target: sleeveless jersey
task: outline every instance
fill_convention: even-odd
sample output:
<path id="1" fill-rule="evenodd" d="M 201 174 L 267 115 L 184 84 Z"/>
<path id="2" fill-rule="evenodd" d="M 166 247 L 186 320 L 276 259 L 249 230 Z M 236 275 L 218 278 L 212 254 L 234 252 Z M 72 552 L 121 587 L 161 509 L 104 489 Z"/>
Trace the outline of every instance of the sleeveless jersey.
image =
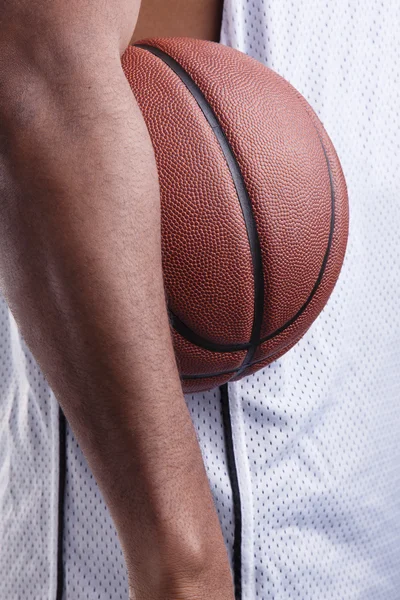
<path id="1" fill-rule="evenodd" d="M 280 73 L 304 95 L 324 124 L 339 155 L 348 185 L 350 208 L 350 230 L 348 248 L 342 273 L 328 304 L 302 340 L 282 358 L 248 378 L 205 392 L 185 396 L 199 441 L 231 565 L 237 600 L 378 600 L 398 600 L 400 585 L 400 282 L 399 63 L 396 40 L 400 24 L 400 5 L 394 0 L 339 0 L 330 3 L 311 0 L 225 0 L 220 42 L 243 51 Z M 6 600 L 115 600 L 128 598 L 126 566 L 113 522 L 85 458 L 48 385 L 26 345 L 4 300 L 0 297 L 0 598 Z"/>

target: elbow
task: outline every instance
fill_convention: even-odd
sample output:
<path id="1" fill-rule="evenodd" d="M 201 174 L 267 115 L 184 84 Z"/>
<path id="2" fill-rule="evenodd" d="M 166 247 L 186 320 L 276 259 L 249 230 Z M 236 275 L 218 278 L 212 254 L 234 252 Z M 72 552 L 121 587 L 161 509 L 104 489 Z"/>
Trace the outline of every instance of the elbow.
<path id="1" fill-rule="evenodd" d="M 78 30 L 71 28 L 56 32 L 50 27 L 40 34 L 23 31 L 3 37 L 3 29 L 0 23 L 0 134 L 4 128 L 22 129 L 40 118 L 46 111 L 60 108 L 68 96 L 77 95 L 93 84 L 107 81 L 110 72 L 121 68 L 118 46 L 113 51 L 109 44 L 93 44 Z"/>
<path id="2" fill-rule="evenodd" d="M 48 48 L 50 41 L 47 35 L 39 42 L 29 43 L 29 39 L 23 32 L 15 33 L 13 37 L 2 41 L 0 47 L 0 135 L 9 135 L 17 131 L 23 132 L 29 124 L 38 120 L 45 104 L 45 100 L 52 83 L 56 77 L 56 72 L 51 71 L 49 58 L 50 52 Z"/>

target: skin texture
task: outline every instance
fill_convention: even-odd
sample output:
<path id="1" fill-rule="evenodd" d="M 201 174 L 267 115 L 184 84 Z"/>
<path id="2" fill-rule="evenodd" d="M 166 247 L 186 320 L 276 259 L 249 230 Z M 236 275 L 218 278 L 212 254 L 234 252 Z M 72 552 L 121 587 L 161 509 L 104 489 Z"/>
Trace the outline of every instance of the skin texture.
<path id="1" fill-rule="evenodd" d="M 149 37 L 191 37 L 219 42 L 223 1 L 219 0 L 142 0 L 138 21 L 130 43 Z"/>
<path id="2" fill-rule="evenodd" d="M 138 0 L 87 2 L 83 0 L 0 0 L 0 275 L 0 287 L 24 337 L 58 399 L 95 476 L 115 522 L 127 564 L 131 595 L 137 600 L 233 600 L 233 584 L 226 550 L 193 425 L 182 392 L 171 341 L 162 280 L 159 189 L 154 154 L 145 124 L 121 68 L 120 57 L 132 37 L 139 10 Z"/>

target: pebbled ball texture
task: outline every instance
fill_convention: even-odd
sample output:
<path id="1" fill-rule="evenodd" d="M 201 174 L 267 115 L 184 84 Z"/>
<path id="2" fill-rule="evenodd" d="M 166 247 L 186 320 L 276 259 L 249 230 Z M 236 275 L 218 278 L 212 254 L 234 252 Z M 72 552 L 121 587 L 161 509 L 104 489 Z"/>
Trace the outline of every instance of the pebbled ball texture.
<path id="1" fill-rule="evenodd" d="M 319 119 L 306 101 L 288 82 L 256 60 L 234 49 L 212 42 L 187 38 L 155 38 L 136 42 L 147 47 L 130 46 L 122 57 L 122 66 L 146 122 L 154 148 L 160 182 L 163 272 L 175 352 L 185 393 L 206 390 L 253 373 L 284 354 L 302 337 L 325 305 L 337 280 L 345 254 L 348 232 L 348 204 L 345 180 L 334 148 Z M 212 115 L 210 123 L 194 94 L 192 85 L 199 90 Z M 228 160 L 221 145 L 221 134 L 233 158 Z M 181 68 L 176 72 L 166 58 L 171 57 Z M 188 88 L 182 69 L 192 82 Z M 244 195 L 248 208 L 242 209 Z M 152 48 L 163 52 L 155 56 Z"/>

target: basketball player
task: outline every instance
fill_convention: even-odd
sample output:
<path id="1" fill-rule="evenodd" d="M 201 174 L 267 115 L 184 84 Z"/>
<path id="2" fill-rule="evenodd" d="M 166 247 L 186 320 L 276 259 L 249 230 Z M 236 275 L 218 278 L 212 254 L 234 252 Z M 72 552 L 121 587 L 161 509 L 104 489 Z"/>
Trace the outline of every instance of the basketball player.
<path id="1" fill-rule="evenodd" d="M 400 18 L 399 3 L 374 0 L 319 2 L 309 0 L 224 0 L 141 0 L 86 2 L 82 0 L 0 0 L 0 285 L 2 292 L 0 316 L 0 599 L 97 600 L 134 598 L 141 600 L 398 599 L 400 584 L 400 308 L 400 256 L 398 63 L 396 39 Z M 148 133 L 119 63 L 129 40 L 180 35 L 209 39 L 238 48 L 282 74 L 305 96 L 321 118 L 338 152 L 348 184 L 350 203 L 350 237 L 343 271 L 326 308 L 300 343 L 282 358 L 253 376 L 204 393 L 183 396 L 174 359 L 162 286 L 157 171 Z"/>

